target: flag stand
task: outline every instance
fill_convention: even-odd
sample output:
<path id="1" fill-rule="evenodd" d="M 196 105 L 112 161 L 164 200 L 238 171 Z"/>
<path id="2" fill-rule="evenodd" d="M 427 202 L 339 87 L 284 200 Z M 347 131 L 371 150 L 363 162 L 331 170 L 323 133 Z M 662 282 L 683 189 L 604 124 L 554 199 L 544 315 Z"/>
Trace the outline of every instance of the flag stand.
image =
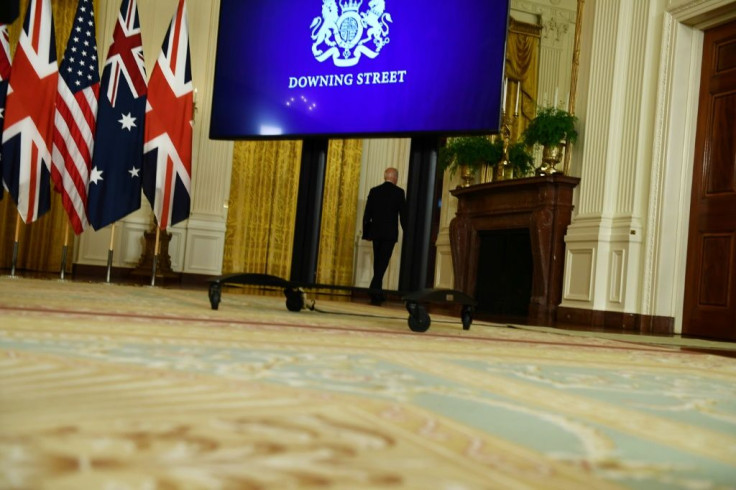
<path id="1" fill-rule="evenodd" d="M 157 265 L 157 261 L 159 253 L 160 226 L 156 226 L 156 232 L 154 252 L 153 259 L 152 271 L 151 286 L 155 286 L 155 282 Z"/>
<path id="2" fill-rule="evenodd" d="M 112 223 L 110 241 L 108 252 L 107 262 L 106 283 L 110 283 L 111 279 L 111 271 L 113 258 L 114 238 L 115 233 L 115 229 L 116 223 Z"/>
<path id="3" fill-rule="evenodd" d="M 64 243 L 62 249 L 60 279 L 62 282 L 65 278 L 65 273 L 67 256 L 68 246 L 69 222 L 67 221 L 65 226 L 64 235 Z"/>
<path id="4" fill-rule="evenodd" d="M 11 278 L 14 278 L 15 276 L 16 267 L 18 255 L 19 237 L 20 224 L 21 220 L 20 214 L 17 215 L 15 235 L 13 249 L 12 261 L 11 270 Z"/>

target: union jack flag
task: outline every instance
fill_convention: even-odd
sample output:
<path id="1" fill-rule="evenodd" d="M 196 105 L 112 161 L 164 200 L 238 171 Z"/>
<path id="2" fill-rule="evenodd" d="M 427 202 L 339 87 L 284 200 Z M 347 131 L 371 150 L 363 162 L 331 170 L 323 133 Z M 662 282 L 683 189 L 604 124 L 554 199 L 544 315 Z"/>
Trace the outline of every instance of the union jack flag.
<path id="1" fill-rule="evenodd" d="M 192 149 L 193 97 L 185 0 L 179 0 L 178 7 L 164 40 L 162 51 L 153 70 L 149 83 L 149 92 L 146 119 L 144 154 L 144 193 L 151 204 L 159 226 L 163 230 L 189 217 L 190 204 L 191 157 Z"/>
<path id="2" fill-rule="evenodd" d="M 1 134 L 4 118 L 4 112 L 6 96 L 11 68 L 11 59 L 9 45 L 8 25 L 4 24 L 0 24 L 0 132 Z M 2 181 L 2 147 L 0 144 L 0 181 Z M 0 199 L 3 199 L 4 189 L 4 184 L 0 186 Z"/>
<path id="3" fill-rule="evenodd" d="M 79 0 L 75 18 L 60 69 L 56 106 L 55 123 L 51 175 L 56 190 L 61 193 L 63 205 L 76 234 L 80 234 L 88 224 L 86 214 L 87 192 L 94 143 L 99 87 L 99 80 L 93 4 L 91 0 Z"/>
<path id="4" fill-rule="evenodd" d="M 96 135 L 88 193 L 87 214 L 90 223 L 96 231 L 141 208 L 141 175 L 143 159 L 144 124 L 147 91 L 141 34 L 136 0 L 122 0 L 119 15 L 103 72 L 100 90 Z"/>
<path id="5" fill-rule="evenodd" d="M 22 219 L 27 223 L 33 222 L 50 209 L 50 190 L 49 186 L 55 98 L 58 80 L 58 69 L 56 57 L 54 26 L 50 0 L 30 0 L 11 72 L 6 102 L 4 127 L 2 136 L 3 180 L 17 207 Z"/>

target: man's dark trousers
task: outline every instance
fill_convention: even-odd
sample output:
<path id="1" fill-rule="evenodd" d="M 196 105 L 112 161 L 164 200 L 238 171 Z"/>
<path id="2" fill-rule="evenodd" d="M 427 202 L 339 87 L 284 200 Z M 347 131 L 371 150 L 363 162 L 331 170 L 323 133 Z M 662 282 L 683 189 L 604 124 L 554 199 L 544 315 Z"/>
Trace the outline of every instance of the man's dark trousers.
<path id="1" fill-rule="evenodd" d="M 373 268 L 373 278 L 370 284 L 370 289 L 382 289 L 383 278 L 388 267 L 392 254 L 395 243 L 394 241 L 380 240 L 373 240 L 373 255 L 374 259 Z M 373 294 L 372 292 L 371 296 L 374 302 L 384 301 L 385 297 L 381 294 Z"/>

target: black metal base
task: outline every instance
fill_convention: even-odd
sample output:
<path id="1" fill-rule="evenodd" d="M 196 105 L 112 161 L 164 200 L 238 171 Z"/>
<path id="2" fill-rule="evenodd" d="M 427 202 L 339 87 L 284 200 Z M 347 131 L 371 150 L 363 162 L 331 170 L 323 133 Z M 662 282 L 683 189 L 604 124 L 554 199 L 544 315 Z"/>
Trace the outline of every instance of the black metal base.
<path id="1" fill-rule="evenodd" d="M 423 332 L 429 328 L 431 320 L 422 303 L 445 304 L 457 304 L 462 305 L 461 314 L 461 319 L 464 330 L 468 330 L 472 323 L 473 315 L 477 302 L 471 297 L 461 291 L 442 289 L 426 289 L 405 295 L 402 299 L 406 303 L 406 307 L 410 315 L 408 322 L 409 326 L 412 331 Z"/>
<path id="2" fill-rule="evenodd" d="M 305 308 L 306 304 L 304 289 L 336 290 L 343 291 L 363 292 L 373 296 L 399 292 L 347 286 L 316 284 L 303 284 L 267 274 L 246 273 L 222 276 L 211 280 L 208 293 L 212 310 L 218 310 L 222 296 L 222 286 L 226 284 L 235 284 L 281 288 L 286 298 L 286 307 L 289 311 L 298 312 Z M 434 303 L 457 304 L 462 305 L 461 319 L 464 330 L 468 330 L 472 322 L 473 315 L 477 302 L 471 297 L 460 291 L 441 289 L 427 289 L 401 295 L 409 313 L 408 324 L 410 329 L 415 332 L 425 332 L 431 324 L 431 319 L 424 305 L 428 303 Z"/>

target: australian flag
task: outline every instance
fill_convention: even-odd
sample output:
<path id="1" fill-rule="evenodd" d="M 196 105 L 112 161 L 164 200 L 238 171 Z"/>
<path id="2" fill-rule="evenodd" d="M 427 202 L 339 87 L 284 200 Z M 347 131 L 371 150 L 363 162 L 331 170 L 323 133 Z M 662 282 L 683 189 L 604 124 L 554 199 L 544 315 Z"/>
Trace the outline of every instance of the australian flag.
<path id="1" fill-rule="evenodd" d="M 89 222 L 96 231 L 139 209 L 141 201 L 141 178 L 147 89 L 140 27 L 136 0 L 123 0 L 102 76 L 98 109 L 96 135 L 88 193 L 87 211 Z"/>
<path id="2" fill-rule="evenodd" d="M 144 193 L 151 204 L 161 230 L 189 218 L 190 208 L 191 157 L 192 153 L 193 94 L 186 9 L 184 0 L 179 0 L 178 7 L 164 40 L 162 51 L 153 70 L 149 83 L 148 110 L 146 116 L 144 178 Z"/>
<path id="3" fill-rule="evenodd" d="M 11 59 L 10 54 L 8 28 L 7 24 L 0 24 L 0 134 L 2 133 L 2 129 L 4 117 L 5 102 L 11 68 Z M 0 180 L 2 180 L 2 148 L 0 144 Z M 0 185 L 0 199 L 2 199 L 4 192 L 4 185 Z"/>

